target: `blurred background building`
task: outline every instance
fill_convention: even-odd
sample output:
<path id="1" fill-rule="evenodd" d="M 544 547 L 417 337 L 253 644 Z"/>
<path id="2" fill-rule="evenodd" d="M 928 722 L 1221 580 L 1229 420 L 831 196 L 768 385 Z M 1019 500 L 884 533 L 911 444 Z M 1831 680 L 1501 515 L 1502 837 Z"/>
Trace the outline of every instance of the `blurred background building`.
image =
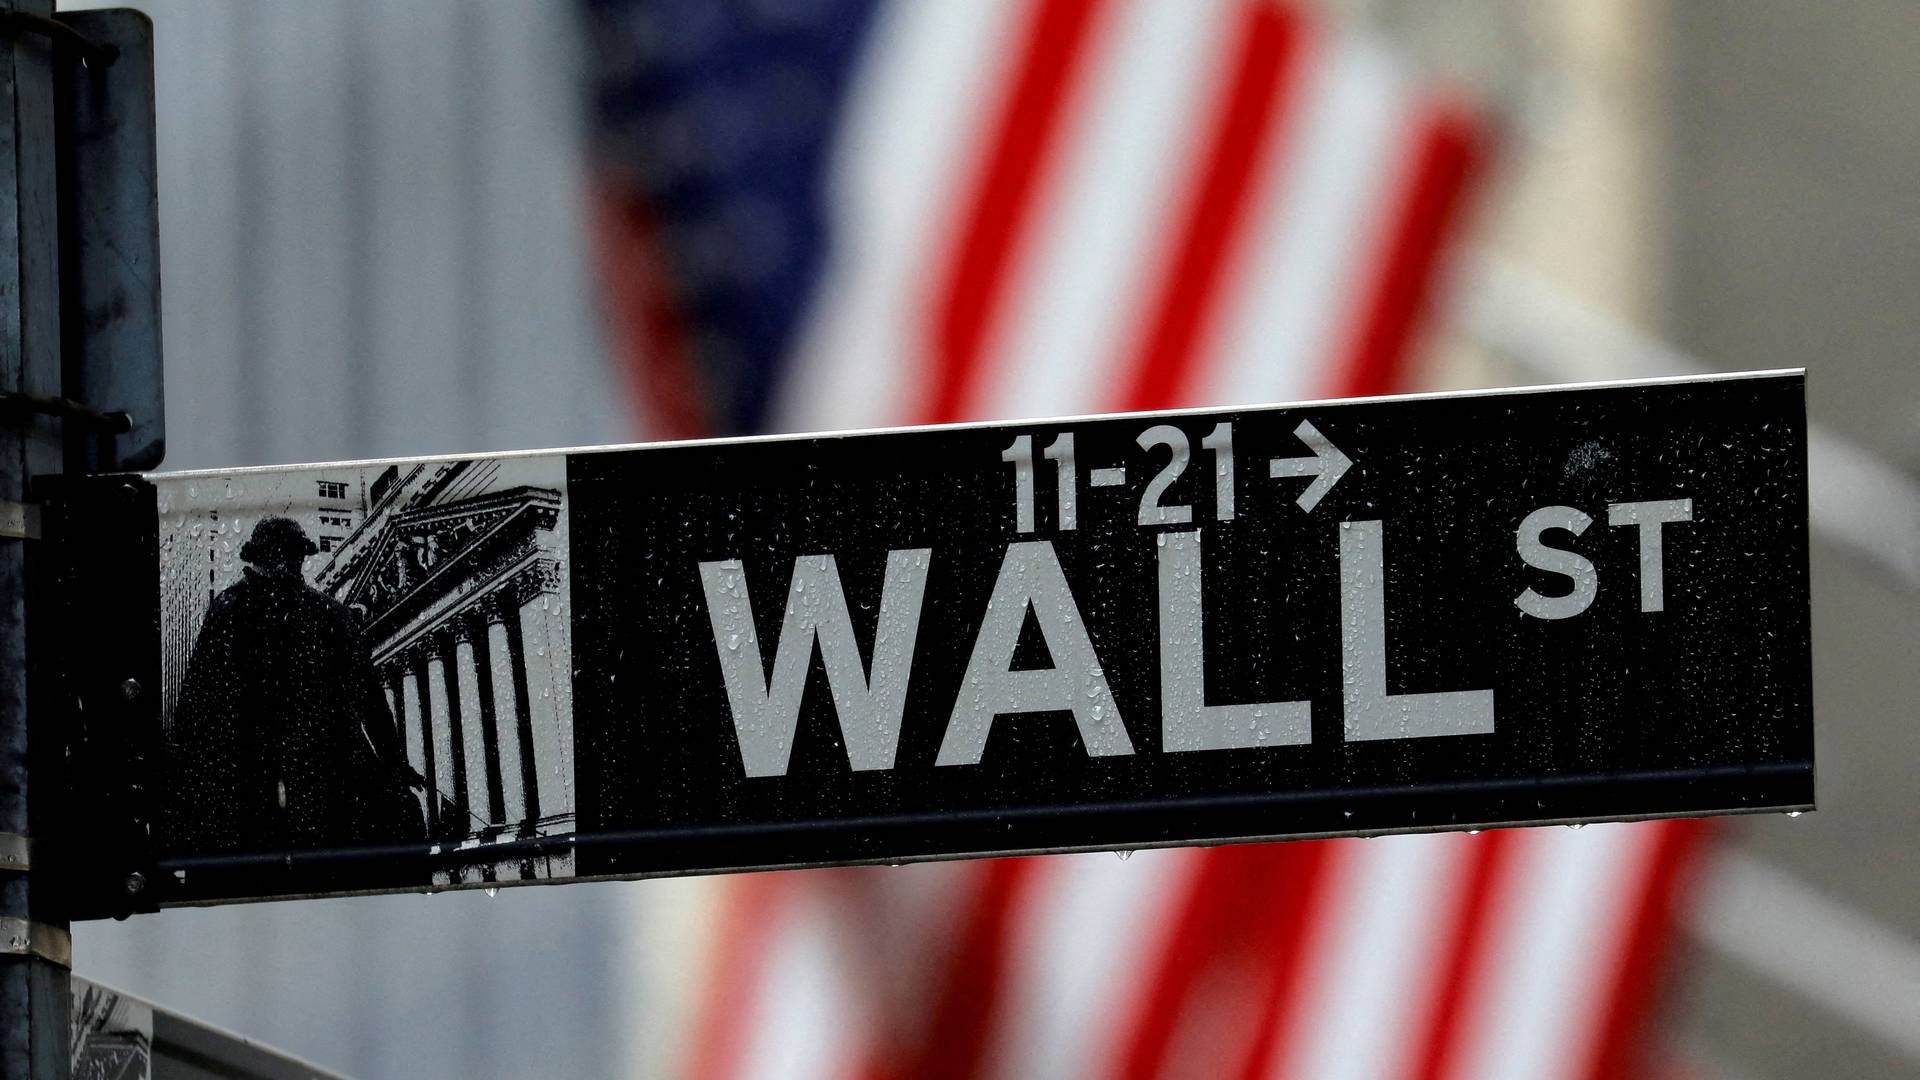
<path id="1" fill-rule="evenodd" d="M 1815 444 L 1814 635 L 1822 811 L 1809 817 L 1738 819 L 1719 828 L 1686 912 L 1680 963 L 1660 1015 L 1660 1039 L 1680 1074 L 1708 1078 L 1920 1076 L 1920 800 L 1915 793 L 1920 626 L 1920 368 L 1911 357 L 1920 333 L 1920 65 L 1920 7 L 1898 0 L 1827 6 L 1706 0 L 1440 5 L 1379 0 L 1323 4 L 1328 18 L 1370 33 L 1484 98 L 1504 135 L 1470 243 L 1416 377 L 1429 388 L 1806 365 Z M 146 5 L 156 23 L 164 296 L 172 468 L 612 442 L 642 436 L 596 302 L 589 199 L 586 18 L 572 6 L 445 0 L 313 4 L 179 0 Z M 75 929 L 76 971 L 355 1074 L 383 1076 L 655 1075 L 683 1047 L 712 930 L 715 883 L 690 880 L 188 910 Z"/>

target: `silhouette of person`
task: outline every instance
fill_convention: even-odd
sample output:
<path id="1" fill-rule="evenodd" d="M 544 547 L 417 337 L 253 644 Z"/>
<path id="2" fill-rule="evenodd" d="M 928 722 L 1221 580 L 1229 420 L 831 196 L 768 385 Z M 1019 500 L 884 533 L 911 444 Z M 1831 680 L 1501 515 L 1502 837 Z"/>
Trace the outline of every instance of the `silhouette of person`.
<path id="1" fill-rule="evenodd" d="M 191 655 L 173 718 L 163 832 L 167 851 L 174 855 L 285 851 L 407 842 L 425 838 L 421 804 L 411 790 L 425 785 L 410 765 L 355 614 L 305 581 L 301 564 L 318 550 L 298 523 L 282 516 L 261 519 L 243 548 L 244 578 L 212 599 Z"/>

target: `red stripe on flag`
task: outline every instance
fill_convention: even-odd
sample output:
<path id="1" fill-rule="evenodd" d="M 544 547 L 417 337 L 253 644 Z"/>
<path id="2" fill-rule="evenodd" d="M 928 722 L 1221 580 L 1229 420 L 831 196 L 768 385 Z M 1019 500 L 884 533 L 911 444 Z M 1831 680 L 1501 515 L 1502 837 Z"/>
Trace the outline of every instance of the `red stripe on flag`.
<path id="1" fill-rule="evenodd" d="M 1465 112 L 1449 103 L 1431 107 L 1413 128 L 1411 160 L 1389 221 L 1376 271 L 1357 307 L 1357 334 L 1333 381 L 1340 393 L 1359 396 L 1393 392 L 1403 388 L 1407 357 L 1434 287 L 1440 262 L 1463 216 L 1463 203 L 1488 155 L 1485 131 Z"/>
<path id="2" fill-rule="evenodd" d="M 1270 957 L 1279 962 L 1270 977 L 1240 1073 L 1243 1080 L 1259 1080 L 1266 1075 L 1276 1049 L 1292 1040 L 1297 1011 L 1310 990 L 1304 978 L 1304 961 L 1312 940 L 1329 932 L 1324 925 L 1335 913 L 1327 909 L 1331 883 L 1344 863 L 1350 860 L 1353 842 L 1311 841 L 1288 845 L 1296 860 L 1309 863 L 1310 872 L 1281 884 L 1286 891 L 1279 904 L 1263 908 L 1262 916 L 1276 920 L 1275 937 L 1282 947 Z"/>
<path id="3" fill-rule="evenodd" d="M 999 1021 L 1000 1004 L 1010 964 L 1015 914 L 1026 901 L 1042 865 L 1034 858 L 995 859 L 974 867 L 975 893 L 967 911 L 917 1048 L 899 1067 L 868 1072 L 904 1080 L 964 1080 L 983 1074 L 993 1029 Z"/>
<path id="4" fill-rule="evenodd" d="M 1650 863 L 1633 906 L 1627 934 L 1619 950 L 1617 967 L 1603 986 L 1605 995 L 1601 1022 L 1587 1077 L 1591 1080 L 1609 1080 L 1648 1075 L 1653 1071 L 1647 1028 L 1657 1002 L 1662 969 L 1670 959 L 1670 945 L 1678 913 L 1700 863 L 1698 855 L 1709 829 L 1706 821 L 1677 819 L 1641 827 L 1659 830 Z"/>
<path id="5" fill-rule="evenodd" d="M 1509 830 L 1495 830 L 1468 839 L 1467 865 L 1460 871 L 1466 880 L 1450 933 L 1443 938 L 1424 1033 L 1410 1044 L 1418 1051 L 1410 1069 L 1417 1080 L 1435 1080 L 1453 1073 L 1472 991 L 1482 980 L 1478 977 L 1498 927 L 1493 926 L 1494 901 L 1509 874 L 1516 840 Z"/>
<path id="6" fill-rule="evenodd" d="M 621 183 L 604 180 L 593 185 L 589 200 L 594 254 L 605 314 L 612 328 L 611 345 L 627 378 L 638 410 L 650 418 L 644 429 L 650 438 L 690 438 L 710 433 L 712 425 L 690 361 L 670 275 L 664 267 L 653 218 L 642 200 Z"/>
<path id="7" fill-rule="evenodd" d="M 1263 1019 L 1284 1023 L 1294 1004 L 1312 902 L 1319 890 L 1329 845 L 1300 843 L 1210 848 L 1203 853 L 1154 966 L 1144 974 L 1145 993 L 1122 1037 L 1114 1074 L 1127 1080 L 1147 1080 L 1165 1073 L 1176 1055 L 1176 1044 L 1208 1047 L 1210 1055 L 1232 1062 L 1241 1054 L 1265 1053 L 1256 1026 Z M 1251 998 L 1255 1006 L 1237 1011 L 1231 1007 Z"/>
<path id="8" fill-rule="evenodd" d="M 1258 168 L 1281 129 L 1279 119 L 1297 83 L 1306 36 L 1302 21 L 1291 9 L 1261 0 L 1243 3 L 1232 41 L 1226 89 L 1215 116 L 1200 169 L 1187 196 L 1166 273 L 1151 304 L 1137 355 L 1126 364 L 1132 378 L 1118 404 L 1121 409 L 1155 409 L 1191 404 L 1192 375 L 1207 318 L 1218 308 L 1219 286 L 1235 255 L 1250 240 L 1243 225 L 1254 200 Z"/>
<path id="9" fill-rule="evenodd" d="M 684 1075 L 691 1080 L 723 1080 L 737 1075 L 741 1066 L 742 1035 L 749 1027 L 765 990 L 764 968 L 778 924 L 774 915 L 783 900 L 791 908 L 791 895 L 782 896 L 789 878 L 764 873 L 740 876 L 729 882 L 714 945 L 715 953 L 706 994 L 697 1014 L 698 1021 Z"/>
<path id="10" fill-rule="evenodd" d="M 971 418 L 972 393 L 979 380 L 980 355 L 1008 285 L 1018 249 L 1029 231 L 1038 191 L 1061 134 L 1063 122 L 1105 0 L 1051 0 L 1033 5 L 1009 93 L 989 131 L 987 156 L 959 223 L 958 242 L 942 276 L 933 317 L 929 397 L 918 421 L 937 423 Z"/>

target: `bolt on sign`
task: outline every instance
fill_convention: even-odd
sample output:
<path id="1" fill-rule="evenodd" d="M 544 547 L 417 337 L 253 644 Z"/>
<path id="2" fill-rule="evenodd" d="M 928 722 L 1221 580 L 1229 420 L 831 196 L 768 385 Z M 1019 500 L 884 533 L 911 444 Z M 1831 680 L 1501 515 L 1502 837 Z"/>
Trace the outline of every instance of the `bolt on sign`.
<path id="1" fill-rule="evenodd" d="M 77 736 L 74 820 L 116 841 L 76 905 L 96 915 L 172 903 L 969 856 L 1812 808 L 1804 378 L 1786 373 L 542 453 L 95 478 L 70 483 L 50 503 L 64 570 L 118 632 L 88 655 L 85 675 L 133 738 Z M 91 537 L 145 545 L 110 590 L 85 565 Z"/>

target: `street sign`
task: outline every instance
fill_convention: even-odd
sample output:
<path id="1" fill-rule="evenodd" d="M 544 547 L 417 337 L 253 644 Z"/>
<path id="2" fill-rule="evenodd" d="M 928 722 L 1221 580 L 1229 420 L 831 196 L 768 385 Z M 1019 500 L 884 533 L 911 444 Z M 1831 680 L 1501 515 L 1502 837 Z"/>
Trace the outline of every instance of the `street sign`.
<path id="1" fill-rule="evenodd" d="M 1813 805 L 1803 377 L 1785 373 L 859 433 L 89 479 L 61 489 L 45 526 L 97 625 L 144 628 L 88 655 L 85 676 L 118 713 L 75 751 L 75 820 L 103 835 L 152 837 L 107 845 L 98 882 L 75 900 L 90 915 L 168 903 L 970 856 L 1809 808 Z M 144 543 L 148 556 L 112 559 L 120 585 L 104 589 L 88 545 Z"/>

